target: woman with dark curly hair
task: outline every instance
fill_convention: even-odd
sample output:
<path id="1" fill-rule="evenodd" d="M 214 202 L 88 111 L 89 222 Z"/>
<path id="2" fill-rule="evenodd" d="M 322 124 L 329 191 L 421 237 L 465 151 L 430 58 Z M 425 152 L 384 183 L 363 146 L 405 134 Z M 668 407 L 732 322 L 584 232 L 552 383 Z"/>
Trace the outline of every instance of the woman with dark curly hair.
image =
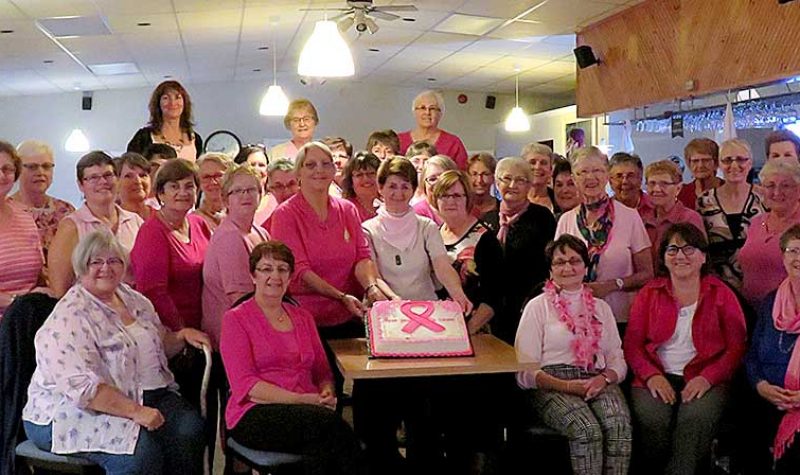
<path id="1" fill-rule="evenodd" d="M 194 130 L 194 124 L 192 118 L 192 104 L 190 96 L 184 87 L 178 81 L 168 80 L 158 85 L 152 94 L 149 103 L 150 120 L 147 126 L 139 129 L 128 144 L 127 151 L 143 154 L 152 143 L 164 143 L 175 149 L 178 157 L 193 161 L 203 152 L 203 140 Z"/>
<path id="2" fill-rule="evenodd" d="M 344 168 L 342 184 L 344 198 L 354 203 L 362 222 L 367 220 L 377 215 L 377 205 L 379 198 L 377 176 L 377 171 L 381 163 L 380 159 L 374 154 L 368 152 L 358 154 L 347 162 Z"/>

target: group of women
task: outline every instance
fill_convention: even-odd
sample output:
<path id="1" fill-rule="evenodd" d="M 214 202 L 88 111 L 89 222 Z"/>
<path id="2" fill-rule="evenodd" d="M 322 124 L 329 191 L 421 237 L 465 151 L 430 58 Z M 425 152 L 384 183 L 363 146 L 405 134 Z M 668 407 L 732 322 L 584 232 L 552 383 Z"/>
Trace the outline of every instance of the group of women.
<path id="1" fill-rule="evenodd" d="M 453 395 L 397 393 L 398 385 L 357 384 L 353 391 L 356 434 L 335 411 L 343 387 L 326 341 L 364 335 L 363 316 L 372 302 L 387 299 L 453 299 L 464 311 L 470 333 L 491 332 L 539 363 L 540 369 L 516 377 L 542 421 L 568 436 L 574 473 L 626 473 L 631 465 L 674 473 L 694 473 L 706 459 L 736 371 L 746 352 L 746 326 L 736 290 L 762 310 L 746 359 L 747 374 L 764 407 L 758 449 L 767 454 L 773 444 L 779 470 L 796 470 L 798 449 L 790 444 L 800 424 L 800 351 L 795 351 L 800 290 L 799 163 L 781 158 L 765 165 L 758 189 L 747 182 L 752 159 L 746 142 L 726 141 L 711 162 L 721 164 L 725 181 L 704 191 L 691 208 L 681 202 L 680 172 L 671 161 L 654 162 L 645 169 L 634 155 L 607 157 L 595 147 L 577 148 L 566 162 L 538 143 L 526 146 L 519 157 L 467 156 L 459 139 L 437 127 L 445 106 L 439 95 L 427 92 L 414 99 L 415 129 L 397 136 L 380 130 L 371 149 L 354 155 L 343 138 L 313 139 L 318 113 L 307 100 L 293 102 L 285 121 L 293 139 L 269 152 L 260 146 L 245 147 L 237 157 L 200 153 L 202 140 L 192 127 L 190 98 L 181 85 L 168 80 L 153 92 L 150 124 L 138 132 L 121 158 L 94 151 L 78 160 L 76 179 L 85 201 L 77 210 L 46 194 L 56 162 L 44 143 L 0 144 L 0 313 L 20 294 L 40 290 L 61 299 L 36 339 L 38 364 L 23 417 L 28 435 L 39 447 L 59 453 L 81 453 L 113 473 L 196 473 L 214 420 L 203 422 L 194 410 L 199 389 L 191 347 L 209 346 L 215 351 L 211 399 L 225 402 L 224 427 L 242 446 L 302 454 L 306 473 L 390 472 L 401 467 L 396 432 L 402 420 L 408 436 L 407 469 L 425 472 L 437 467 L 460 474 L 493 444 L 481 441 L 476 429 L 492 431 L 492 410 L 472 417 L 475 427 L 433 417 Z M 488 388 L 458 380 L 452 388 L 492 398 Z M 620 174 L 613 198 L 605 190 L 613 173 Z M 630 394 L 620 390 L 630 368 Z M 639 187 L 616 190 L 639 179 Z M 18 178 L 20 191 L 8 196 Z M 357 436 L 367 444 L 363 454 Z"/>

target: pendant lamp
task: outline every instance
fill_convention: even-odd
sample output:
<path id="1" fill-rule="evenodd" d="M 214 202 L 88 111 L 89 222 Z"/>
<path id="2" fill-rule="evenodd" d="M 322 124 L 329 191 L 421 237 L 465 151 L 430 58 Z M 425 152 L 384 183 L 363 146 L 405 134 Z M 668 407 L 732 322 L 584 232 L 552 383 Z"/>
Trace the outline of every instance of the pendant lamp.
<path id="1" fill-rule="evenodd" d="M 90 147 L 89 141 L 87 137 L 81 129 L 77 128 L 72 130 L 65 143 L 65 149 L 67 152 L 80 153 L 84 153 L 89 151 Z"/>
<path id="2" fill-rule="evenodd" d="M 306 43 L 301 53 L 298 65 L 298 72 L 299 76 L 322 77 L 342 77 L 353 76 L 355 73 L 353 57 L 347 44 L 341 36 L 336 23 L 326 19 L 316 23 L 313 33 Z"/>
<path id="3" fill-rule="evenodd" d="M 263 97 L 260 104 L 259 111 L 260 115 L 265 116 L 285 116 L 288 111 L 289 101 L 286 95 L 283 91 L 281 87 L 277 85 L 277 57 L 276 42 L 273 35 L 273 85 L 269 86 L 267 91 Z"/>
<path id="4" fill-rule="evenodd" d="M 516 70 L 515 83 L 515 92 L 516 104 L 507 117 L 505 121 L 505 130 L 508 132 L 525 132 L 530 130 L 530 124 L 526 113 L 519 105 L 518 80 L 519 70 Z"/>

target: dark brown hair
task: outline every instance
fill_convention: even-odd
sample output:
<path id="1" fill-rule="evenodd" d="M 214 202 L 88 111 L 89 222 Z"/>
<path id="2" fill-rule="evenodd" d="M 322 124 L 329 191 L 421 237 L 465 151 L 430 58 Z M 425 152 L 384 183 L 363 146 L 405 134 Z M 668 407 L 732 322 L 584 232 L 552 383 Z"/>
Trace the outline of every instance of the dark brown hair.
<path id="1" fill-rule="evenodd" d="M 677 236 L 681 238 L 686 244 L 696 248 L 706 256 L 706 262 L 701 269 L 701 274 L 706 276 L 710 271 L 710 260 L 708 256 L 708 241 L 701 231 L 694 225 L 687 223 L 678 223 L 670 226 L 665 232 L 661 240 L 659 248 L 659 254 L 658 273 L 661 275 L 670 275 L 665 265 L 665 259 L 666 249 L 673 237 Z"/>
<path id="2" fill-rule="evenodd" d="M 378 182 L 380 186 L 384 186 L 389 176 L 396 175 L 406 180 L 411 184 L 413 189 L 416 189 L 418 185 L 418 181 L 417 172 L 412 163 L 407 158 L 397 156 L 389 158 L 383 161 L 378 170 Z"/>
<path id="3" fill-rule="evenodd" d="M 269 257 L 289 264 L 290 270 L 293 274 L 295 266 L 295 260 L 292 251 L 287 245 L 280 241 L 274 240 L 268 240 L 270 241 L 262 242 L 255 246 L 250 255 L 249 260 L 249 269 L 251 274 L 254 274 L 257 265 L 260 260 L 265 257 Z"/>
<path id="4" fill-rule="evenodd" d="M 358 171 L 371 169 L 377 172 L 381 164 L 380 160 L 376 155 L 369 153 L 360 153 L 348 160 L 343 170 L 342 189 L 342 196 L 345 198 L 352 198 L 356 196 L 353 184 L 352 176 L 354 172 Z"/>
<path id="5" fill-rule="evenodd" d="M 435 146 L 426 141 L 422 140 L 411 143 L 406 152 L 406 158 L 412 158 L 417 155 L 426 154 L 430 157 L 437 155 L 438 153 Z"/>
<path id="6" fill-rule="evenodd" d="M 791 240 L 796 240 L 800 239 L 800 224 L 795 224 L 782 233 L 780 240 L 780 247 L 783 252 L 786 248 Z"/>
<path id="7" fill-rule="evenodd" d="M 15 181 L 19 178 L 21 171 L 21 159 L 14 146 L 9 143 L 5 141 L 0 141 L 0 153 L 5 153 L 9 155 L 11 159 L 13 165 L 15 169 L 14 179 Z"/>
<path id="8" fill-rule="evenodd" d="M 192 177 L 197 188 L 199 191 L 199 178 L 197 166 L 194 163 L 187 160 L 178 158 L 178 159 L 169 160 L 165 164 L 161 166 L 156 174 L 155 181 L 155 185 L 156 195 L 163 194 L 166 183 L 179 181 L 188 177 Z"/>
<path id="9" fill-rule="evenodd" d="M 456 184 L 460 182 L 466 195 L 466 209 L 468 213 L 472 211 L 474 199 L 474 193 L 469 179 L 466 173 L 460 170 L 448 170 L 441 174 L 437 179 L 432 191 L 433 199 L 432 205 L 438 212 L 438 201 L 442 196 L 446 194 L 448 190 Z"/>
<path id="10" fill-rule="evenodd" d="M 246 164 L 248 157 L 252 154 L 260 152 L 263 153 L 268 163 L 269 163 L 269 157 L 266 150 L 264 146 L 259 144 L 253 145 L 247 145 L 242 148 L 236 156 L 233 161 L 234 163 L 239 164 Z"/>
<path id="11" fill-rule="evenodd" d="M 168 80 L 159 84 L 153 92 L 150 98 L 149 105 L 150 119 L 149 126 L 156 131 L 160 131 L 163 124 L 163 114 L 161 110 L 160 103 L 161 97 L 170 90 L 174 90 L 183 96 L 183 110 L 180 119 L 180 128 L 191 138 L 193 134 L 192 107 L 191 99 L 187 91 L 179 82 L 172 80 Z"/>
<path id="12" fill-rule="evenodd" d="M 344 147 L 346 154 L 348 158 L 353 156 L 353 148 L 351 143 L 342 137 L 337 137 L 327 136 L 321 140 L 322 142 L 329 146 L 332 150 L 340 146 Z"/>
<path id="13" fill-rule="evenodd" d="M 102 166 L 106 165 L 111 166 L 116 174 L 116 169 L 114 163 L 114 159 L 109 155 L 103 151 L 95 150 L 83 155 L 76 164 L 76 173 L 78 182 L 83 182 L 84 173 L 85 169 L 94 166 Z"/>
<path id="14" fill-rule="evenodd" d="M 141 154 L 133 152 L 126 152 L 116 159 L 114 161 L 116 177 L 120 177 L 125 164 L 130 168 L 138 167 L 148 174 L 150 173 L 150 164 Z"/>
<path id="15" fill-rule="evenodd" d="M 399 154 L 400 145 L 399 138 L 395 131 L 391 129 L 384 130 L 373 131 L 368 138 L 366 149 L 370 153 L 374 146 L 380 143 L 391 148 L 394 154 Z"/>
<path id="16" fill-rule="evenodd" d="M 566 249 L 571 249 L 579 255 L 583 261 L 584 265 L 588 268 L 590 261 L 588 250 L 586 245 L 581 239 L 569 234 L 563 234 L 556 239 L 548 243 L 545 248 L 545 256 L 548 268 L 552 268 L 552 263 L 555 252 L 558 251 L 564 253 Z"/>
<path id="17" fill-rule="evenodd" d="M 143 155 L 148 161 L 152 161 L 155 156 L 157 155 L 166 160 L 171 159 L 177 158 L 177 154 L 176 150 L 172 147 L 166 144 L 162 143 L 153 143 L 146 148 Z"/>
<path id="18" fill-rule="evenodd" d="M 769 158 L 769 150 L 772 144 L 783 142 L 791 142 L 795 149 L 796 153 L 800 158 L 800 139 L 795 134 L 788 130 L 778 130 L 770 133 L 765 140 L 765 149 L 766 157 Z"/>

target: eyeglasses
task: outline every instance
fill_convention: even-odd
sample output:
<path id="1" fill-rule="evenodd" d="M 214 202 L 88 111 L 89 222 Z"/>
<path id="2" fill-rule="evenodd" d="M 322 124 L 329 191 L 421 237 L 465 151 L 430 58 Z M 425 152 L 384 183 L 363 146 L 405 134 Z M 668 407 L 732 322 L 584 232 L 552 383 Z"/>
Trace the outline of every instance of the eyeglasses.
<path id="1" fill-rule="evenodd" d="M 423 112 L 435 113 L 442 112 L 440 108 L 436 106 L 417 106 L 413 109 L 416 111 Z"/>
<path id="2" fill-rule="evenodd" d="M 522 185 L 527 185 L 530 181 L 528 178 L 524 177 L 503 176 L 496 179 L 504 184 L 511 186 L 515 183 Z"/>
<path id="3" fill-rule="evenodd" d="M 657 187 L 662 188 L 666 188 L 666 187 L 678 184 L 680 182 L 658 181 L 652 180 L 646 182 L 646 186 L 649 188 L 655 188 Z"/>
<path id="4" fill-rule="evenodd" d="M 641 181 L 640 176 L 636 173 L 630 172 L 632 173 L 616 173 L 612 174 L 610 178 L 615 181 L 623 181 L 627 180 L 634 181 Z"/>
<path id="5" fill-rule="evenodd" d="M 770 183 L 763 184 L 762 187 L 765 190 L 770 193 L 773 193 L 777 191 L 783 193 L 790 192 L 796 189 L 798 185 L 791 183 L 780 183 L 768 182 Z"/>
<path id="6" fill-rule="evenodd" d="M 249 188 L 233 189 L 229 190 L 227 194 L 229 196 L 239 196 L 239 197 L 247 195 L 257 195 L 260 190 L 256 187 L 247 187 Z"/>
<path id="7" fill-rule="evenodd" d="M 201 181 L 208 182 L 218 182 L 223 178 L 224 174 L 219 172 L 207 175 L 201 175 L 200 177 Z"/>
<path id="8" fill-rule="evenodd" d="M 789 255 L 792 258 L 800 258 L 800 248 L 792 247 L 788 247 L 783 249 L 784 253 Z"/>
<path id="9" fill-rule="evenodd" d="M 54 163 L 26 163 L 21 166 L 29 171 L 34 172 L 40 169 L 46 172 L 54 169 L 55 165 Z"/>
<path id="10" fill-rule="evenodd" d="M 425 182 L 429 185 L 434 185 L 437 181 L 439 177 L 439 175 L 434 175 L 436 176 L 428 176 L 425 178 Z"/>
<path id="11" fill-rule="evenodd" d="M 315 122 L 314 118 L 310 116 L 304 116 L 302 117 L 294 117 L 290 119 L 290 123 L 294 125 L 298 125 L 302 123 L 308 123 Z"/>
<path id="12" fill-rule="evenodd" d="M 262 267 L 256 267 L 254 272 L 261 274 L 270 274 L 274 272 L 285 275 L 291 273 L 291 269 L 287 266 L 279 266 L 275 267 L 271 266 L 264 266 Z"/>
<path id="13" fill-rule="evenodd" d="M 3 165 L 5 166 L 0 167 L 0 172 L 5 175 L 15 175 L 17 170 L 16 167 L 8 165 Z"/>
<path id="14" fill-rule="evenodd" d="M 692 158 L 688 161 L 690 166 L 695 165 L 709 165 L 713 164 L 714 160 L 713 158 Z"/>
<path id="15" fill-rule="evenodd" d="M 195 184 L 192 180 L 191 182 L 187 182 L 182 186 L 177 182 L 169 182 L 164 185 L 164 190 L 168 192 L 175 193 L 182 192 L 180 191 L 195 193 L 197 188 Z"/>
<path id="16" fill-rule="evenodd" d="M 303 168 L 310 171 L 317 170 L 318 166 L 325 170 L 331 170 L 335 168 L 334 162 L 330 161 L 317 162 L 309 161 L 305 161 L 303 164 Z"/>
<path id="17" fill-rule="evenodd" d="M 98 184 L 100 181 L 111 182 L 117 177 L 113 172 L 106 172 L 106 173 L 87 176 L 84 177 L 82 181 L 87 182 L 93 184 Z"/>
<path id="18" fill-rule="evenodd" d="M 559 268 L 568 265 L 572 267 L 576 267 L 585 263 L 582 258 L 576 257 L 566 259 L 554 259 L 551 264 L 553 268 Z"/>
<path id="19" fill-rule="evenodd" d="M 296 187 L 297 187 L 297 182 L 293 180 L 294 181 L 290 181 L 285 184 L 278 183 L 272 184 L 271 182 L 268 186 L 270 190 L 282 191 L 285 190 L 292 189 Z"/>
<path id="20" fill-rule="evenodd" d="M 466 193 L 446 193 L 448 194 L 443 194 L 438 197 L 439 200 L 458 200 L 462 199 L 466 197 Z"/>
<path id="21" fill-rule="evenodd" d="M 492 173 L 488 172 L 474 173 L 470 172 L 470 177 L 474 179 L 479 179 L 482 181 L 491 179 L 492 175 Z"/>
<path id="22" fill-rule="evenodd" d="M 678 252 L 682 252 L 685 257 L 690 257 L 695 254 L 699 249 L 689 244 L 683 246 L 671 245 L 666 246 L 665 255 L 672 257 L 677 256 Z"/>
<path id="23" fill-rule="evenodd" d="M 574 172 L 574 175 L 579 178 L 586 178 L 590 176 L 595 176 L 593 177 L 604 175 L 602 174 L 607 173 L 607 169 L 597 168 L 591 169 L 583 169 L 579 171 Z"/>
<path id="24" fill-rule="evenodd" d="M 90 259 L 88 263 L 89 268 L 96 270 L 102 269 L 105 264 L 109 267 L 119 267 L 123 265 L 123 260 L 117 257 L 111 257 L 107 259 L 95 258 Z"/>
<path id="25" fill-rule="evenodd" d="M 750 161 L 750 157 L 742 156 L 737 156 L 733 157 L 723 157 L 719 159 L 719 163 L 723 165 L 728 166 L 734 163 L 741 166 L 745 164 Z"/>

